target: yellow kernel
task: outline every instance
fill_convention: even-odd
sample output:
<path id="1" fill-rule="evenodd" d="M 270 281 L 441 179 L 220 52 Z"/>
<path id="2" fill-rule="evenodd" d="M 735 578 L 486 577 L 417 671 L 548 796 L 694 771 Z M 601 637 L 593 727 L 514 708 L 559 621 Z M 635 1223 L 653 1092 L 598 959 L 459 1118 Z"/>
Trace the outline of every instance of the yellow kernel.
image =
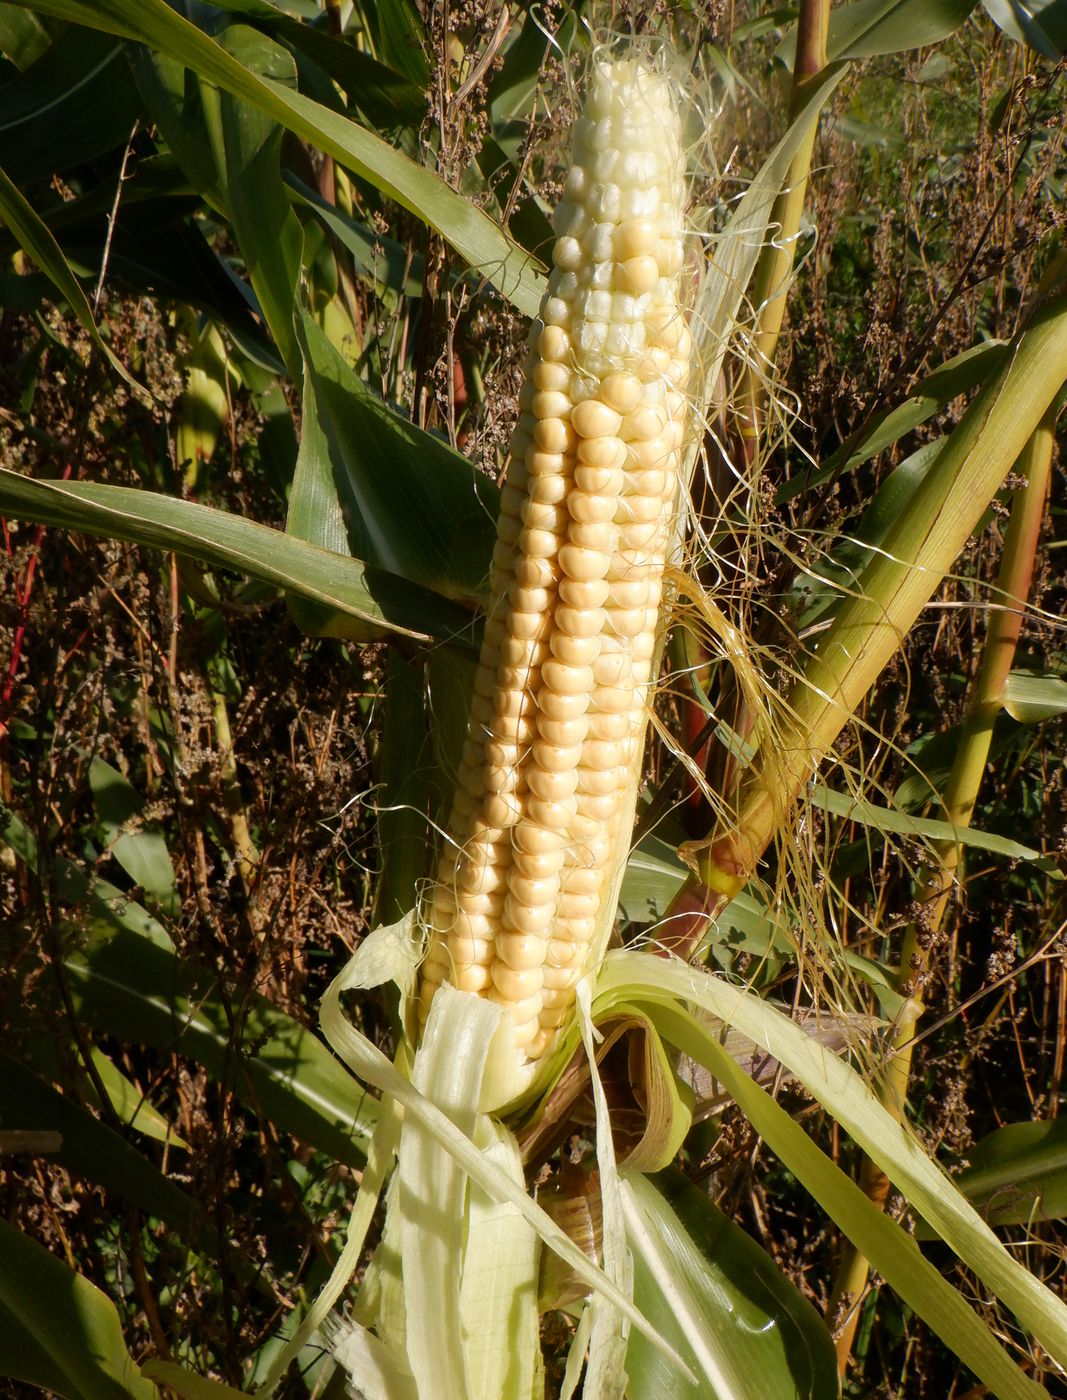
<path id="1" fill-rule="evenodd" d="M 625 444 L 617 437 L 606 437 L 586 438 L 579 441 L 576 450 L 576 455 L 579 462 L 592 466 L 603 467 L 621 467 L 627 458 Z"/>
<path id="2" fill-rule="evenodd" d="M 627 746 L 624 742 L 589 739 L 583 746 L 581 763 L 582 767 L 601 771 L 620 768 L 627 762 Z"/>
<path id="3" fill-rule="evenodd" d="M 487 768 L 484 772 L 483 778 L 487 791 L 494 793 L 513 792 L 518 788 L 520 781 L 520 774 L 513 768 Z"/>
<path id="4" fill-rule="evenodd" d="M 528 790 L 534 797 L 548 801 L 561 801 L 571 798 L 578 789 L 578 773 L 576 768 L 557 770 L 542 768 L 531 765 L 527 769 L 525 775 Z"/>
<path id="5" fill-rule="evenodd" d="M 598 466 L 579 462 L 574 469 L 574 486 L 579 490 L 587 493 L 606 496 L 617 495 L 622 491 L 624 484 L 623 471 L 617 466 Z"/>
<path id="6" fill-rule="evenodd" d="M 586 693 L 592 688 L 594 681 L 594 670 L 588 665 L 578 665 L 572 666 L 555 659 L 548 659 L 541 668 L 541 675 L 544 686 L 560 695 L 578 695 Z"/>
<path id="7" fill-rule="evenodd" d="M 574 950 L 571 964 L 581 971 L 588 953 L 588 947 L 596 932 L 596 922 L 594 918 L 559 921 L 559 938 L 561 942 L 565 940 L 569 941 Z M 551 943 L 548 956 L 552 957 Z M 593 872 L 582 872 L 587 875 Z"/>
<path id="8" fill-rule="evenodd" d="M 491 974 L 488 966 L 480 964 L 471 964 L 455 968 L 450 974 L 449 980 L 457 990 L 473 993 L 482 993 L 488 988 L 491 982 Z"/>
<path id="9" fill-rule="evenodd" d="M 526 527 L 551 531 L 557 533 L 565 527 L 569 519 L 569 511 L 565 505 L 537 500 L 531 496 L 524 499 L 520 512 L 520 517 Z M 547 480 L 554 486 L 558 484 L 566 488 L 566 482 L 557 478 L 538 478 L 539 481 Z"/>
<path id="10" fill-rule="evenodd" d="M 533 428 L 533 441 L 540 450 L 554 454 L 561 454 L 573 451 L 577 442 L 576 434 L 571 425 L 558 417 L 540 419 Z M 533 473 L 533 468 L 528 459 L 528 469 Z"/>
<path id="11" fill-rule="evenodd" d="M 518 970 L 509 968 L 504 962 L 495 961 L 491 970 L 492 979 L 499 998 L 506 1001 L 516 1021 L 520 1024 L 539 1011 L 543 981 L 541 967 Z"/>
<path id="12" fill-rule="evenodd" d="M 676 482 L 674 472 L 663 469 L 662 464 L 656 468 L 634 470 L 630 473 L 627 485 L 628 492 L 636 495 L 657 496 L 661 498 L 669 491 L 673 492 Z"/>
<path id="13" fill-rule="evenodd" d="M 563 502 L 571 489 L 571 479 L 562 473 L 554 473 L 532 477 L 530 481 L 527 496 L 530 503 L 541 506 L 556 506 Z"/>
<path id="14" fill-rule="evenodd" d="M 615 519 L 618 524 L 628 524 L 632 522 L 645 523 L 658 520 L 664 511 L 662 494 L 648 496 L 635 494 L 618 497 Z M 521 551 L 523 547 L 523 538 L 521 535 L 517 544 Z"/>
<path id="15" fill-rule="evenodd" d="M 603 628 L 605 619 L 603 609 L 599 607 L 582 609 L 560 604 L 555 611 L 554 620 L 561 633 L 577 639 L 598 637 Z"/>
<path id="16" fill-rule="evenodd" d="M 595 916 L 598 910 L 600 902 L 599 893 L 578 893 L 567 891 L 560 896 L 557 908 L 557 913 L 560 918 L 590 918 Z"/>
<path id="17" fill-rule="evenodd" d="M 539 360 L 530 370 L 530 376 L 533 384 L 539 390 L 547 390 L 563 392 L 568 390 L 570 383 L 571 373 L 568 367 L 562 364 Z"/>
<path id="18" fill-rule="evenodd" d="M 531 751 L 532 763 L 542 770 L 564 771 L 575 768 L 582 759 L 583 747 L 581 741 L 566 745 L 561 745 L 542 739 L 535 742 Z"/>
<path id="19" fill-rule="evenodd" d="M 565 834 L 577 811 L 577 801 L 576 797 L 556 802 L 531 796 L 527 805 L 527 811 L 531 821 L 555 831 Z"/>
<path id="20" fill-rule="evenodd" d="M 584 260 L 584 255 L 582 245 L 577 238 L 569 236 L 561 236 L 556 239 L 553 248 L 552 255 L 555 266 L 567 271 L 576 271 L 582 267 Z"/>
<path id="21" fill-rule="evenodd" d="M 509 588 L 508 597 L 513 612 L 531 613 L 540 616 L 544 614 L 549 605 L 550 595 L 547 589 L 543 587 L 529 588 L 516 585 Z"/>
<path id="22" fill-rule="evenodd" d="M 559 891 L 559 881 L 556 874 L 540 878 L 527 877 L 513 871 L 509 880 L 509 892 L 514 900 L 524 905 L 539 906 L 554 904 Z"/>
<path id="23" fill-rule="evenodd" d="M 571 720 L 581 718 L 588 710 L 590 697 L 588 693 L 576 694 L 563 694 L 543 687 L 537 697 L 537 703 L 544 715 L 553 720 Z"/>
<path id="24" fill-rule="evenodd" d="M 571 517 L 578 523 L 606 523 L 614 519 L 618 500 L 617 496 L 593 494 L 582 490 L 576 490 L 571 492 L 567 499 L 567 508 Z"/>
<path id="25" fill-rule="evenodd" d="M 558 969 L 562 975 L 557 979 L 552 979 L 563 985 L 565 977 L 575 978 L 580 971 L 586 952 L 582 940 L 575 940 L 568 937 L 552 937 L 548 943 L 546 962 L 546 975 L 549 968 Z"/>
<path id="26" fill-rule="evenodd" d="M 636 256 L 623 261 L 619 266 L 619 284 L 623 290 L 635 296 L 641 296 L 655 289 L 660 279 L 660 268 L 654 256 L 645 254 Z"/>
<path id="27" fill-rule="evenodd" d="M 531 392 L 531 407 L 534 414 L 538 419 L 563 418 L 571 411 L 571 400 L 568 395 L 558 390 L 534 390 L 533 385 L 529 385 Z"/>
<path id="28" fill-rule="evenodd" d="M 531 479 L 546 475 L 555 476 L 565 472 L 567 460 L 563 453 L 556 451 L 549 451 L 539 448 L 532 448 L 526 455 L 525 464 L 528 473 Z"/>
<path id="29" fill-rule="evenodd" d="M 504 907 L 505 891 L 477 892 L 462 890 L 456 912 L 460 909 L 468 915 L 484 915 L 489 918 L 494 919 L 499 916 Z"/>
<path id="30" fill-rule="evenodd" d="M 568 607 L 579 609 L 599 609 L 609 598 L 610 586 L 606 578 L 592 577 L 581 579 L 570 577 L 561 580 L 558 589 L 558 595 L 561 602 Z"/>
<path id="31" fill-rule="evenodd" d="M 509 615 L 509 625 L 514 636 L 529 639 L 542 635 L 548 630 L 548 615 L 542 610 L 513 608 Z M 523 595 L 540 593 L 546 591 L 541 588 L 522 587 L 521 591 Z"/>
<path id="32" fill-rule="evenodd" d="M 576 867 L 563 872 L 560 877 L 561 889 L 571 893 L 600 894 L 604 879 L 604 872 L 598 868 L 592 869 L 581 867 Z"/>
<path id="33" fill-rule="evenodd" d="M 613 524 L 604 523 L 588 524 L 573 521 L 568 530 L 568 539 L 570 544 L 579 548 L 607 555 L 615 551 L 617 541 L 616 528 Z"/>
<path id="34" fill-rule="evenodd" d="M 632 411 L 641 401 L 642 387 L 638 378 L 631 373 L 620 372 L 608 375 L 602 380 L 600 396 L 606 404 L 620 414 L 624 415 Z"/>
<path id="35" fill-rule="evenodd" d="M 581 814 L 600 822 L 607 822 L 617 812 L 619 803 L 619 790 L 614 790 L 609 794 L 599 794 L 583 793 L 578 795 L 577 801 Z"/>
<path id="36" fill-rule="evenodd" d="M 550 530 L 526 527 L 522 531 L 516 543 L 521 554 L 536 558 L 548 559 L 554 557 L 560 544 L 560 537 Z"/>
<path id="37" fill-rule="evenodd" d="M 486 793 L 482 799 L 481 809 L 487 818 L 502 826 L 512 825 L 522 813 L 522 800 L 513 792 Z"/>
<path id="38" fill-rule="evenodd" d="M 635 522 L 617 526 L 618 534 L 618 545 L 619 549 L 645 550 L 655 553 L 659 551 L 665 542 L 665 534 L 664 523 L 658 520 L 647 522 Z"/>
<path id="39" fill-rule="evenodd" d="M 570 347 L 569 337 L 560 324 L 545 325 L 540 334 L 538 345 L 538 350 L 542 358 L 547 361 L 562 361 L 569 355 Z"/>
<path id="40" fill-rule="evenodd" d="M 638 694 L 635 700 L 635 692 L 633 686 L 610 687 L 604 686 L 597 689 L 595 696 L 595 708 L 603 712 L 616 713 L 625 713 L 634 708 L 636 704 L 641 704 L 641 698 Z"/>
<path id="41" fill-rule="evenodd" d="M 497 543 L 513 544 L 521 531 L 521 520 L 516 516 L 502 515 L 498 517 L 497 528 Z"/>
<path id="42" fill-rule="evenodd" d="M 539 736 L 545 743 L 564 748 L 581 744 L 586 737 L 587 723 L 584 717 L 568 720 L 558 720 L 550 719 L 543 713 L 537 716 L 536 728 Z"/>
<path id="43" fill-rule="evenodd" d="M 610 562 L 608 552 L 614 542 L 609 535 L 607 547 L 593 548 L 575 543 L 567 543 L 560 548 L 558 558 L 560 567 L 570 580 L 581 583 L 604 579 Z M 603 538 L 603 532 L 597 538 Z"/>
<path id="44" fill-rule="evenodd" d="M 520 666 L 529 667 L 538 664 L 543 657 L 545 650 L 545 642 L 534 639 L 512 636 L 504 639 L 499 648 L 499 664 L 511 667 Z"/>
<path id="45" fill-rule="evenodd" d="M 618 431 L 623 417 L 606 404 L 595 398 L 589 398 L 575 405 L 571 412 L 571 424 L 582 439 L 614 438 Z"/>
<path id="46" fill-rule="evenodd" d="M 658 239 L 658 229 L 651 221 L 643 219 L 633 219 L 622 223 L 615 229 L 614 248 L 616 260 L 627 261 L 634 257 L 649 254 L 656 248 Z"/>
<path id="47" fill-rule="evenodd" d="M 666 415 L 661 407 L 645 404 L 635 409 L 623 419 L 620 431 L 620 439 L 629 444 L 653 440 L 661 435 L 666 421 Z"/>
<path id="48" fill-rule="evenodd" d="M 583 636 L 573 636 L 562 630 L 553 633 L 550 642 L 552 656 L 570 666 L 582 666 L 591 664 L 599 656 L 601 648 L 599 635 Z M 477 761 L 476 755 L 472 761 Z"/>
<path id="49" fill-rule="evenodd" d="M 504 933 L 497 939 L 495 951 L 500 960 L 516 972 L 543 967 L 547 953 L 548 940 L 536 935 Z"/>
<path id="50" fill-rule="evenodd" d="M 627 609 L 646 606 L 650 596 L 651 585 L 648 579 L 617 580 L 611 583 L 610 603 L 613 608 Z"/>
<path id="51" fill-rule="evenodd" d="M 513 867 L 521 874 L 531 879 L 541 879 L 557 875 L 564 865 L 564 851 L 561 847 L 533 852 L 527 852 L 516 847 L 512 852 Z"/>
<path id="52" fill-rule="evenodd" d="M 547 933 L 552 921 L 554 910 L 554 898 L 557 882 L 553 880 L 553 899 L 538 905 L 530 905 L 509 893 L 505 900 L 504 915 L 510 924 L 517 932 L 525 934 L 536 934 Z"/>
<path id="53" fill-rule="evenodd" d="M 562 852 L 565 838 L 562 832 L 552 828 L 545 828 L 530 821 L 521 821 L 512 828 L 510 834 L 513 845 L 516 849 L 532 855 L 550 852 Z"/>
<path id="54" fill-rule="evenodd" d="M 583 754 L 583 764 L 577 771 L 575 788 L 583 794 L 607 795 L 618 792 L 621 787 L 625 785 L 628 776 L 625 770 L 617 766 L 601 768 L 587 764 Z"/>

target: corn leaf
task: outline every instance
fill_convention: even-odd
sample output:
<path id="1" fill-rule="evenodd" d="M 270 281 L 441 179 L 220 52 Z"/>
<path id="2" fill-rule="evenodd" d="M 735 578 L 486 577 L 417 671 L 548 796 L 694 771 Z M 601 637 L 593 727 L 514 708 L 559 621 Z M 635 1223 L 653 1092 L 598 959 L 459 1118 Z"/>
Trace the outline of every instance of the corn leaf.
<path id="1" fill-rule="evenodd" d="M 998 1225 L 1015 1224 L 1030 1225 L 1067 1216 L 1067 1119 L 1059 1118 L 1046 1121 L 1008 1124 L 985 1137 L 968 1152 L 970 1165 L 955 1178 L 956 1184 L 989 1223 Z"/>
<path id="2" fill-rule="evenodd" d="M 869 423 L 832 453 L 818 470 L 801 472 L 779 486 L 776 499 L 782 503 L 807 490 L 818 486 L 863 464 L 941 411 L 955 398 L 976 388 L 1006 363 L 1011 348 L 1003 341 L 988 341 L 972 347 L 947 361 L 922 379 L 899 405 L 876 413 Z"/>
<path id="3" fill-rule="evenodd" d="M 9 176 L 22 184 L 61 174 L 126 143 L 139 113 L 135 93 L 129 88 L 122 44 L 112 37 L 73 25 L 60 32 L 45 54 L 21 75 L 0 87 L 0 144 Z"/>
<path id="4" fill-rule="evenodd" d="M 236 570 L 326 606 L 354 619 L 420 639 L 428 638 L 427 627 L 452 641 L 469 631 L 472 615 L 462 607 L 361 561 L 320 549 L 278 531 L 212 507 L 143 490 L 84 482 L 39 481 L 0 467 L 0 509 L 7 515 L 174 551 L 213 566 Z"/>
<path id="5" fill-rule="evenodd" d="M 306 312 L 300 325 L 305 367 L 302 440 L 289 508 L 287 531 L 336 553 L 350 553 L 376 567 L 447 596 L 474 601 L 484 595 L 499 503 L 499 490 L 446 443 L 390 410 L 353 371 Z"/>
<path id="6" fill-rule="evenodd" d="M 536 315 L 544 285 L 543 277 L 529 254 L 519 248 L 490 218 L 443 181 L 367 129 L 296 92 L 292 92 L 249 71 L 209 37 L 175 13 L 161 0 L 14 0 L 39 12 L 120 35 L 152 47 L 249 103 L 334 158 L 431 226 L 525 315 Z"/>
<path id="7" fill-rule="evenodd" d="M 710 1033 L 678 1007 L 688 1001 L 737 1029 L 781 1061 L 873 1159 L 916 1210 L 1016 1315 L 1054 1357 L 1067 1359 L 1067 1306 L 1014 1259 L 908 1131 L 882 1106 L 873 1090 L 859 1074 L 759 997 L 676 961 L 620 951 L 608 954 L 597 983 L 597 1016 L 609 1013 L 614 995 L 636 1002 L 635 988 L 643 988 L 643 999 L 665 1038 L 715 1073 L 774 1148 L 877 1269 L 918 1312 L 933 1306 L 939 1319 L 938 1332 L 994 1390 L 1011 1380 L 1011 1395 L 1040 1394 L 1007 1359 L 957 1293 L 920 1259 L 913 1246 L 821 1152 L 736 1064 Z M 897 1233 L 885 1236 L 883 1224 Z"/>
<path id="8" fill-rule="evenodd" d="M 1063 0 L 982 0 L 985 10 L 997 25 L 1011 38 L 1034 49 L 1054 62 L 1059 61 L 1067 52 L 1067 3 Z"/>
<path id="9" fill-rule="evenodd" d="M 236 1007 L 211 973 L 123 931 L 86 955 L 72 954 L 65 963 L 75 1004 L 92 1026 L 127 1039 L 187 1055 L 205 1067 L 214 1078 L 229 1085 L 237 1097 L 277 1126 L 352 1166 L 362 1166 L 367 1143 L 378 1116 L 377 1104 L 358 1089 L 313 1033 L 260 996 L 246 997 Z"/>
<path id="10" fill-rule="evenodd" d="M 825 784 L 813 783 L 808 790 L 808 799 L 814 806 L 835 816 L 850 820 L 885 834 L 895 834 L 915 837 L 928 842 L 952 842 L 1001 855 L 1013 860 L 1023 860 L 1034 863 L 1055 877 L 1062 878 L 1053 861 L 1038 851 L 1007 838 L 971 827 L 960 827 L 945 821 L 915 817 L 905 812 L 860 800 L 828 788 Z"/>
<path id="11" fill-rule="evenodd" d="M 813 1307 L 774 1265 L 766 1253 L 676 1169 L 650 1179 L 626 1172 L 623 1185 L 629 1240 L 635 1263 L 635 1302 L 675 1344 L 702 1381 L 694 1388 L 638 1335 L 633 1333 L 627 1354 L 628 1400 L 791 1400 L 838 1400 L 834 1347 L 825 1325 Z"/>
<path id="12" fill-rule="evenodd" d="M 99 1289 L 8 1223 L 0 1219 L 0 1374 L 33 1384 L 71 1400 L 158 1400 L 155 1386 L 143 1376 L 125 1348 L 116 1307 Z"/>
<path id="13" fill-rule="evenodd" d="M 144 800 L 121 773 L 99 756 L 94 756 L 90 763 L 89 778 L 97 814 L 104 829 L 108 851 L 130 877 L 167 915 L 175 916 L 181 909 L 173 864 L 164 837 L 160 832 L 145 828 L 142 822 Z"/>
<path id="14" fill-rule="evenodd" d="M 66 1094 L 61 1094 L 30 1068 L 0 1050 L 0 1119 L 5 1127 L 55 1132 L 62 1141 L 50 1159 L 84 1180 L 102 1186 L 133 1203 L 149 1215 L 166 1222 L 191 1249 L 220 1258 L 219 1240 L 213 1227 L 205 1221 L 197 1203 L 116 1132 Z M 35 1066 L 48 1070 L 48 1064 L 39 1065 L 42 1056 L 31 1048 Z"/>
<path id="15" fill-rule="evenodd" d="M 850 4 L 835 7 L 831 13 L 826 51 L 831 60 L 871 57 L 909 50 L 939 42 L 956 31 L 976 7 L 979 0 L 856 0 Z M 797 34 L 794 27 L 779 46 L 775 56 L 792 69 Z"/>
<path id="16" fill-rule="evenodd" d="M 1057 675 L 1038 675 L 1020 670 L 1013 670 L 1008 675 L 1002 698 L 1004 708 L 1012 718 L 1021 724 L 1034 724 L 1067 713 L 1067 680 Z"/>
<path id="17" fill-rule="evenodd" d="M 4 171 L 0 169 L 0 217 L 22 249 L 27 252 L 39 270 L 46 275 L 59 292 L 94 343 L 121 378 L 134 388 L 138 386 L 101 336 L 88 301 L 56 240 L 21 192 Z"/>

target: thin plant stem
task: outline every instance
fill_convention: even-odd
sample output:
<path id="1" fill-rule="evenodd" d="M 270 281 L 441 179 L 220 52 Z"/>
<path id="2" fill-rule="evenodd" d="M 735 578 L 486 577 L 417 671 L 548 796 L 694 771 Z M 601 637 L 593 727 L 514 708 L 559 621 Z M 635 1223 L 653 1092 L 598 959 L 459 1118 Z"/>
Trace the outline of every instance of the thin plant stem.
<path id="1" fill-rule="evenodd" d="M 1050 479 L 1056 411 L 1051 407 L 1021 453 L 1016 469 L 1025 482 L 1015 492 L 994 599 L 979 668 L 963 721 L 961 737 L 941 800 L 944 818 L 958 828 L 969 827 L 988 761 L 994 724 L 1003 706 L 1005 689 L 1016 653 Z M 880 1100 L 903 1123 L 917 1028 L 923 1009 L 921 991 L 930 974 L 938 934 L 958 875 L 962 851 L 958 841 L 937 842 L 932 863 L 919 878 L 918 901 L 924 912 L 906 928 L 901 950 L 899 988 L 906 1000 L 892 1032 L 888 1062 L 877 1086 Z M 849 1308 L 835 1339 L 840 1373 L 847 1370 L 869 1274 L 868 1260 L 849 1244 L 839 1265 L 831 1298 L 831 1315 Z M 883 1208 L 889 1192 L 888 1178 L 866 1157 L 860 1168 L 860 1186 L 875 1204 Z"/>

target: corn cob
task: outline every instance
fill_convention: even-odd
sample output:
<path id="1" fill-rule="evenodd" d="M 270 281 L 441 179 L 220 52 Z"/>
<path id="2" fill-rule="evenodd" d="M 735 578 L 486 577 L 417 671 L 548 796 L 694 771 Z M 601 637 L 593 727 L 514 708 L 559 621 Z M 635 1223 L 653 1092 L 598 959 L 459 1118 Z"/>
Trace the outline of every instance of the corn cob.
<path id="1" fill-rule="evenodd" d="M 554 220 L 553 267 L 539 317 L 532 324 L 491 569 L 491 602 L 446 844 L 425 910 L 429 939 L 420 988 L 420 1022 L 441 982 L 497 1000 L 510 1011 L 516 1059 L 511 1083 L 520 1092 L 571 1012 L 577 982 L 601 954 L 615 912 L 608 907 L 628 850 L 641 765 L 664 564 L 675 506 L 692 340 L 679 305 L 685 184 L 680 125 L 669 80 L 641 58 L 596 60 L 573 140 L 573 161 Z"/>

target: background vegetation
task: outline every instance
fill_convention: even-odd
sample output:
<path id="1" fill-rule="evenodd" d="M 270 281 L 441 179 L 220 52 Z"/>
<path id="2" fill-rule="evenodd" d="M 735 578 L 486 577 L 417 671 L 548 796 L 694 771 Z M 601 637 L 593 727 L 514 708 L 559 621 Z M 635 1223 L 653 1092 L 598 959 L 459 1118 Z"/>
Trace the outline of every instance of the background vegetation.
<path id="1" fill-rule="evenodd" d="M 1 6 L 0 440 L 4 467 L 21 475 L 153 490 L 347 552 L 404 579 L 403 590 L 372 578 L 357 606 L 283 593 L 283 578 L 241 577 L 219 547 L 202 562 L 132 542 L 122 511 L 72 534 L 8 493 L 0 565 L 0 1130 L 2 1233 L 21 1278 L 52 1279 L 29 1240 L 112 1299 L 131 1356 L 175 1361 L 237 1387 L 259 1381 L 336 1256 L 373 1115 L 311 1029 L 324 988 L 367 929 L 408 909 L 426 871 L 466 672 L 462 649 L 439 641 L 466 623 L 481 574 L 486 512 L 450 489 L 453 448 L 496 481 L 518 391 L 525 320 L 434 231 L 439 211 L 337 161 L 135 44 L 62 19 L 64 6 Z M 903 462 L 918 471 L 961 416 L 987 356 L 1017 332 L 1064 224 L 1063 6 L 1048 5 L 1042 33 L 1006 34 L 984 8 L 957 4 L 958 26 L 939 44 L 854 60 L 827 103 L 818 133 L 754 490 L 741 490 L 712 449 L 711 483 L 732 504 L 718 524 L 715 602 L 752 636 L 773 682 L 823 625 L 864 541 L 876 544 L 900 500 L 883 489 Z M 847 808 L 807 806 L 787 865 L 765 867 L 762 888 L 787 892 L 712 935 L 712 963 L 781 1001 L 893 1018 L 911 989 L 926 1007 L 912 1066 L 909 1114 L 929 1150 L 951 1172 L 988 1170 L 982 1208 L 1031 1271 L 1061 1292 L 1067 975 L 1064 901 L 1063 475 L 1057 455 L 1009 694 L 997 717 L 973 826 L 995 838 L 970 850 L 943 923 L 929 924 L 919 870 L 930 857 L 915 828 Z M 176 6 L 250 66 L 364 123 L 507 228 L 520 248 L 543 260 L 585 23 L 669 30 L 700 62 L 714 158 L 695 199 L 718 228 L 785 128 L 781 43 L 795 12 L 721 1 L 586 11 L 563 5 L 258 3 L 194 4 Z M 836 749 L 832 788 L 857 791 L 897 816 L 936 818 L 982 654 L 1012 495 L 1002 492 Z M 843 1241 L 733 1106 L 692 1129 L 681 1167 L 836 1328 Z M 960 1398 L 985 1392 L 875 1275 L 860 1304 L 846 1395 Z M 647 760 L 658 825 L 623 894 L 632 934 L 665 910 L 683 875 L 673 849 L 709 829 L 710 811 L 662 742 Z M 736 723 L 725 675 L 676 642 L 662 710 L 679 743 L 706 728 L 701 694 Z M 935 1243 L 928 1248 L 1034 1378 L 1067 1395 L 1055 1366 Z M 6 1394 L 73 1384 L 30 1358 L 10 1303 L 0 1307 L 0 1362 Z M 780 1100 L 851 1175 L 861 1171 L 857 1149 L 799 1091 L 782 1083 Z M 319 439 L 352 465 L 338 513 L 315 516 Z M 285 1393 L 341 1392 L 341 1376 L 316 1342 L 290 1373 Z M 437 438 L 438 458 L 417 437 L 377 472 L 382 405 Z M 371 995 L 361 1002 L 362 1030 L 391 1051 L 397 1007 Z M 848 453 L 885 408 L 912 404 L 873 451 Z M 56 243 L 88 300 L 61 294 L 47 259 Z M 297 275 L 261 245 L 296 251 L 303 314 L 282 304 Z M 734 401 L 714 427 L 729 459 L 740 464 Z M 409 472 L 436 478 L 424 515 L 410 505 Z M 548 1335 L 549 1384 L 570 1325 L 557 1313 Z M 909 925 L 921 950 L 910 981 L 897 965 Z M 361 553 L 359 513 L 393 532 Z M 458 556 L 427 544 L 443 518 L 460 541 Z M 550 1163 L 555 1178 L 586 1149 L 578 1136 Z M 26 237 L 22 198 L 57 242 Z M 1014 1142 L 990 1134 L 1032 1121 L 1046 1126 Z M 721 778 L 723 733 L 700 756 Z M 409 630 L 388 637 L 367 598 Z M 975 346 L 981 351 L 931 382 L 930 372 Z"/>

